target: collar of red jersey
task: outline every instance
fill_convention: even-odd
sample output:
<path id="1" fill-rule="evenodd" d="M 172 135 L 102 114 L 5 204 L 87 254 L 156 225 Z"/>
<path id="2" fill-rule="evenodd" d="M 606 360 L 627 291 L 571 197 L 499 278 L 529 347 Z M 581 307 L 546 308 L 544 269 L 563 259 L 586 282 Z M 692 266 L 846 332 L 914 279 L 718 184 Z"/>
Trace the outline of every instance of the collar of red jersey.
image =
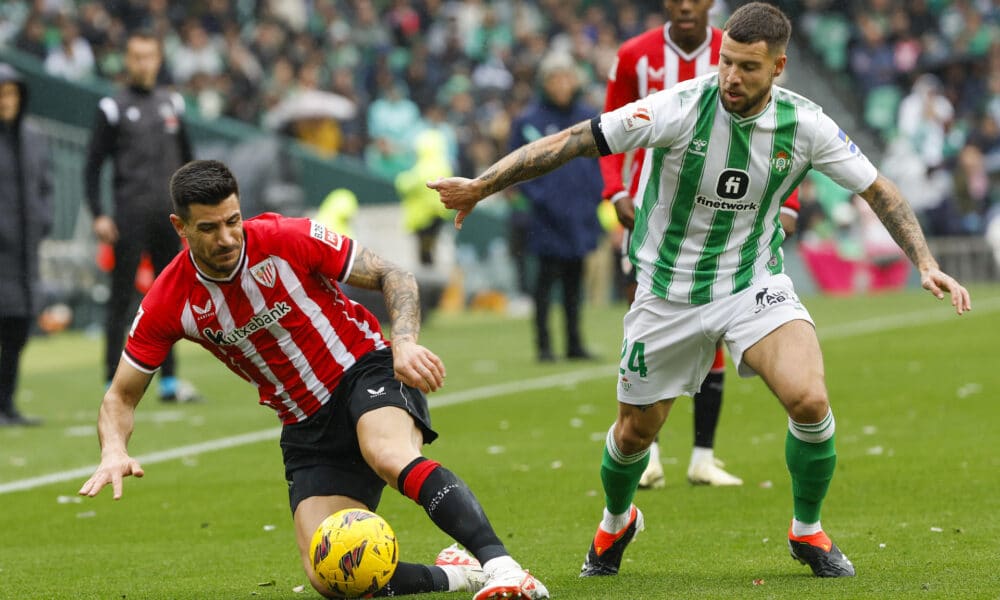
<path id="1" fill-rule="evenodd" d="M 707 35 L 705 41 L 696 49 L 689 53 L 683 50 L 673 42 L 669 35 L 669 30 L 672 23 L 668 21 L 663 27 L 663 32 L 665 43 L 685 61 L 692 61 L 700 55 L 712 43 L 713 29 L 711 26 L 707 27 Z"/>
<path id="2" fill-rule="evenodd" d="M 247 259 L 246 254 L 246 241 L 244 238 L 244 243 L 242 248 L 240 258 L 236 266 L 230 274 L 225 277 L 221 278 L 212 277 L 203 272 L 198 265 L 190 249 L 188 251 L 189 259 L 194 267 L 198 277 L 204 280 L 216 283 L 228 283 L 232 282 L 244 267 Z"/>

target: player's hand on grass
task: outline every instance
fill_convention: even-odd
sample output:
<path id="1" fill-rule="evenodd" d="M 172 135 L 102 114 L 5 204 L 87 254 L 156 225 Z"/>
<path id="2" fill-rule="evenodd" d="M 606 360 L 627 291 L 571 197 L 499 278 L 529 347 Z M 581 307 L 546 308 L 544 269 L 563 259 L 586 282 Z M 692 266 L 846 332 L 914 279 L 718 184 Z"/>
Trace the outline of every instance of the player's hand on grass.
<path id="1" fill-rule="evenodd" d="M 939 299 L 945 298 L 945 292 L 949 292 L 951 297 L 951 304 L 955 307 L 957 314 L 961 314 L 972 309 L 970 295 L 966 288 L 958 283 L 955 279 L 935 267 L 921 272 L 921 279 L 922 287 L 929 291 Z"/>
<path id="2" fill-rule="evenodd" d="M 446 373 L 444 365 L 440 358 L 428 349 L 418 344 L 410 336 L 405 336 L 399 339 L 393 339 L 392 347 L 395 378 L 408 386 L 415 387 L 426 393 L 435 391 L 443 386 Z"/>
<path id="3" fill-rule="evenodd" d="M 437 180 L 426 183 L 428 188 L 438 191 L 443 205 L 448 208 L 456 210 L 455 225 L 456 229 L 461 229 L 463 221 L 483 197 L 482 182 L 477 179 L 471 179 L 459 177 L 438 178 Z"/>
<path id="4" fill-rule="evenodd" d="M 113 499 L 117 500 L 121 498 L 123 489 L 123 478 L 130 475 L 137 477 L 141 477 L 145 474 L 139 462 L 124 453 L 116 453 L 102 457 L 101 463 L 95 472 L 79 491 L 79 495 L 94 497 L 106 486 L 110 483 L 113 489 Z"/>

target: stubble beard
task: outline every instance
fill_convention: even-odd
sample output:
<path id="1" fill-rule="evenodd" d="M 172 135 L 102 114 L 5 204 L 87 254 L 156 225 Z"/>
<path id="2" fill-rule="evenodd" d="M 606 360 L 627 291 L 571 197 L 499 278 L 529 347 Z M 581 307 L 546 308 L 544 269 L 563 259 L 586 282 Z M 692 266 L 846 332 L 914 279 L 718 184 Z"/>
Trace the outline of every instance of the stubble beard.
<path id="1" fill-rule="evenodd" d="M 743 96 L 741 100 L 734 102 L 727 100 L 724 94 L 720 96 L 724 108 L 729 112 L 742 117 L 753 116 L 748 114 L 750 110 L 758 107 L 763 108 L 763 103 L 769 94 L 771 89 L 770 84 L 758 94 L 752 97 Z"/>

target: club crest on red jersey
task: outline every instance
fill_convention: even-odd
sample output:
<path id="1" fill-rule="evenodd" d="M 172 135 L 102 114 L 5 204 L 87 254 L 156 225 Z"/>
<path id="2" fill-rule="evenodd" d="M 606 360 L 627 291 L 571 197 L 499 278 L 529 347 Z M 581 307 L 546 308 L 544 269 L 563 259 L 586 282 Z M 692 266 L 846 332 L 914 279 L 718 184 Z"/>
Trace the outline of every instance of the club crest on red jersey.
<path id="1" fill-rule="evenodd" d="M 270 257 L 258 263 L 250 268 L 250 272 L 253 278 L 259 283 L 269 288 L 273 288 L 276 282 L 277 276 L 277 270 L 275 265 Z"/>

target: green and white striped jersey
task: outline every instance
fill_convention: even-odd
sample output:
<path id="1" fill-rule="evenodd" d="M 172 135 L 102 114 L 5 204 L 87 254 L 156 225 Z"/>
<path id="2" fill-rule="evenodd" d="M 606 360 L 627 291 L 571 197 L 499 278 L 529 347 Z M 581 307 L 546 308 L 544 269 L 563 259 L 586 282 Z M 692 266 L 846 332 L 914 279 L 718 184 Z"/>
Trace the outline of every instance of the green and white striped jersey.
<path id="1" fill-rule="evenodd" d="M 618 153 L 641 147 L 648 148 L 639 182 L 635 223 L 629 253 L 637 271 L 638 284 L 658 296 L 674 302 L 701 304 L 746 289 L 762 275 L 784 270 L 780 246 L 784 238 L 779 218 L 782 201 L 795 189 L 811 167 L 853 192 L 862 192 L 874 182 L 878 172 L 841 129 L 813 101 L 774 85 L 770 102 L 762 112 L 746 119 L 726 111 L 719 100 L 718 74 L 711 74 L 681 83 L 595 118 L 591 126 L 603 154 Z"/>

